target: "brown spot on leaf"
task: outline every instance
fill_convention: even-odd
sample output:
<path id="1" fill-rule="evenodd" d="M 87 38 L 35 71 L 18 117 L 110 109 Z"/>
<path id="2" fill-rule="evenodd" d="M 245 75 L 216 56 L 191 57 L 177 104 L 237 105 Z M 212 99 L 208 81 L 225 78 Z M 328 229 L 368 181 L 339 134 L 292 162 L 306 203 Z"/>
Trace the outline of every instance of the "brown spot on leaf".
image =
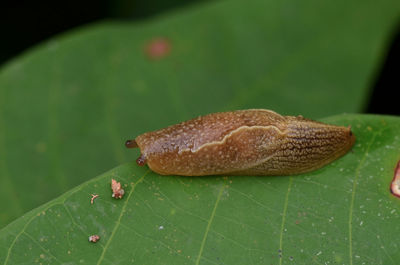
<path id="1" fill-rule="evenodd" d="M 169 40 L 165 38 L 155 38 L 148 43 L 145 48 L 145 52 L 148 57 L 153 60 L 157 60 L 163 58 L 169 54 L 171 50 L 171 44 Z"/>
<path id="2" fill-rule="evenodd" d="M 397 164 L 397 165 L 394 172 L 394 176 L 390 186 L 391 193 L 395 196 L 400 198 L 400 160 Z"/>

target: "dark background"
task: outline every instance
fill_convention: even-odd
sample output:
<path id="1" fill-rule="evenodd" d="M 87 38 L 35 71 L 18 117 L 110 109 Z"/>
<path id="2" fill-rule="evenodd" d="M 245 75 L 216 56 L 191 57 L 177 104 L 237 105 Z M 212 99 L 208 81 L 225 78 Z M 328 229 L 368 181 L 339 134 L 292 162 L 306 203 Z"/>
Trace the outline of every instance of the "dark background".
<path id="1" fill-rule="evenodd" d="M 146 19 L 170 9 L 177 8 L 211 0 L 121 0 L 112 1 L 110 0 L 86 1 L 14 1 L 8 0 L 0 4 L 0 28 L 2 39 L 0 43 L 0 67 L 7 61 L 18 55 L 27 49 L 54 35 L 76 27 L 102 19 L 137 20 Z M 371 97 L 365 108 L 364 112 L 369 113 L 400 115 L 400 104 L 396 104 L 399 100 L 396 95 L 400 88 L 399 74 L 400 70 L 400 23 L 388 42 L 388 49 L 381 64 L 378 68 L 370 88 Z"/>

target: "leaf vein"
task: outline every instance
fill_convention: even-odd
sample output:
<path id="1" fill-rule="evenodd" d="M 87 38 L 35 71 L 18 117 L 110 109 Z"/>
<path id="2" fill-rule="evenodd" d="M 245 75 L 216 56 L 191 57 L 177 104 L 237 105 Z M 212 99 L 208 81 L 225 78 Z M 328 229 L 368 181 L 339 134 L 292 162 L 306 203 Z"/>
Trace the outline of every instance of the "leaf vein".
<path id="1" fill-rule="evenodd" d="M 25 231 L 22 233 L 25 235 L 41 249 L 54 259 L 61 264 L 64 263 L 62 262 L 47 249 L 46 249 L 35 239 L 29 234 Z"/>
<path id="2" fill-rule="evenodd" d="M 281 250 L 282 255 L 283 253 L 283 236 L 284 228 L 286 220 L 287 211 L 289 198 L 289 194 L 290 194 L 293 181 L 293 179 L 294 178 L 290 177 L 288 187 L 285 198 L 284 207 L 282 217 L 281 229 L 280 233 L 279 246 L 279 250 Z M 282 256 L 279 260 L 279 264 L 281 265 L 282 263 Z"/>
<path id="3" fill-rule="evenodd" d="M 276 213 L 276 212 L 278 212 L 273 209 L 258 201 L 254 199 L 248 195 L 236 189 L 231 187 L 230 190 L 235 192 L 245 197 L 254 202 L 258 205 L 268 210 L 269 211 Z"/>
<path id="4" fill-rule="evenodd" d="M 219 193 L 215 202 L 214 207 L 213 209 L 206 228 L 199 251 L 196 262 L 195 264 L 198 265 L 199 264 L 202 257 L 202 255 L 207 237 L 211 227 L 211 225 L 215 216 L 216 210 L 218 206 L 224 190 L 225 188 L 225 183 L 223 183 L 220 188 Z"/>
<path id="5" fill-rule="evenodd" d="M 147 174 L 149 171 L 149 170 L 133 185 L 132 186 L 131 190 L 129 193 L 123 205 L 119 216 L 117 220 L 111 233 L 110 237 L 106 243 L 105 247 L 104 247 L 102 252 L 97 263 L 97 265 L 101 264 L 101 263 L 104 259 L 105 254 L 107 251 L 121 223 L 122 218 L 124 214 L 128 203 L 137 185 L 142 182 L 144 178 Z"/>
<path id="6" fill-rule="evenodd" d="M 352 192 L 349 210 L 348 232 L 349 236 L 349 264 L 352 265 L 353 263 L 353 259 L 352 238 L 352 231 L 353 213 L 354 209 L 355 197 L 356 190 L 361 168 L 361 165 L 363 165 L 369 152 L 369 150 L 376 137 L 378 133 L 377 131 L 372 137 L 371 141 L 369 142 L 364 154 L 363 158 L 361 160 L 356 169 L 355 176 L 353 182 Z"/>
<path id="7" fill-rule="evenodd" d="M 190 211 L 183 208 L 179 206 L 174 202 L 160 190 L 156 192 L 158 192 L 161 195 L 174 207 L 179 210 L 180 210 L 185 213 L 192 216 L 197 218 L 203 221 L 207 221 L 206 219 L 202 218 L 202 217 L 195 214 Z M 151 183 L 149 183 L 146 181 L 144 181 L 146 184 L 151 185 Z M 150 205 L 147 206 L 150 207 Z"/>

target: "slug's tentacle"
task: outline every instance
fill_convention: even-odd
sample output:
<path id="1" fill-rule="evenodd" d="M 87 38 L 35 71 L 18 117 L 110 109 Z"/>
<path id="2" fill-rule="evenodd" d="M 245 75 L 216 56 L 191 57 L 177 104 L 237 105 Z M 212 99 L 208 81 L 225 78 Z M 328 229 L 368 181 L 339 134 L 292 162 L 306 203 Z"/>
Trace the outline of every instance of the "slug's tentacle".
<path id="1" fill-rule="evenodd" d="M 128 140 L 125 142 L 125 146 L 128 148 L 137 148 L 138 146 L 137 142 L 133 139 L 134 140 Z"/>
<path id="2" fill-rule="evenodd" d="M 128 140 L 125 142 L 125 146 L 128 148 L 135 148 L 139 147 L 136 141 L 134 139 L 132 140 Z M 144 155 L 142 154 L 137 158 L 136 163 L 140 166 L 144 166 L 146 163 L 146 159 Z"/>
<path id="3" fill-rule="evenodd" d="M 140 166 L 144 166 L 146 163 L 146 159 L 144 155 L 142 154 L 137 158 L 136 163 Z"/>

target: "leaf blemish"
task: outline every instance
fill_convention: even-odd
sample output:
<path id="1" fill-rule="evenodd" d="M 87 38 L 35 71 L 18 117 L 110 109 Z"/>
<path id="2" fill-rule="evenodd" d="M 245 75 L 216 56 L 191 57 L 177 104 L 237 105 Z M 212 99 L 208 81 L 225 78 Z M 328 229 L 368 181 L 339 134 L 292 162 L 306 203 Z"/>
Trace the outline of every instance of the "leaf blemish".
<path id="1" fill-rule="evenodd" d="M 145 52 L 148 57 L 153 60 L 156 60 L 161 59 L 169 54 L 171 50 L 171 45 L 169 40 L 165 38 L 156 38 L 151 41 L 147 44 L 145 48 Z"/>
<path id="2" fill-rule="evenodd" d="M 394 172 L 394 176 L 390 186 L 390 190 L 393 195 L 400 198 L 400 160 L 397 164 L 397 165 Z"/>

